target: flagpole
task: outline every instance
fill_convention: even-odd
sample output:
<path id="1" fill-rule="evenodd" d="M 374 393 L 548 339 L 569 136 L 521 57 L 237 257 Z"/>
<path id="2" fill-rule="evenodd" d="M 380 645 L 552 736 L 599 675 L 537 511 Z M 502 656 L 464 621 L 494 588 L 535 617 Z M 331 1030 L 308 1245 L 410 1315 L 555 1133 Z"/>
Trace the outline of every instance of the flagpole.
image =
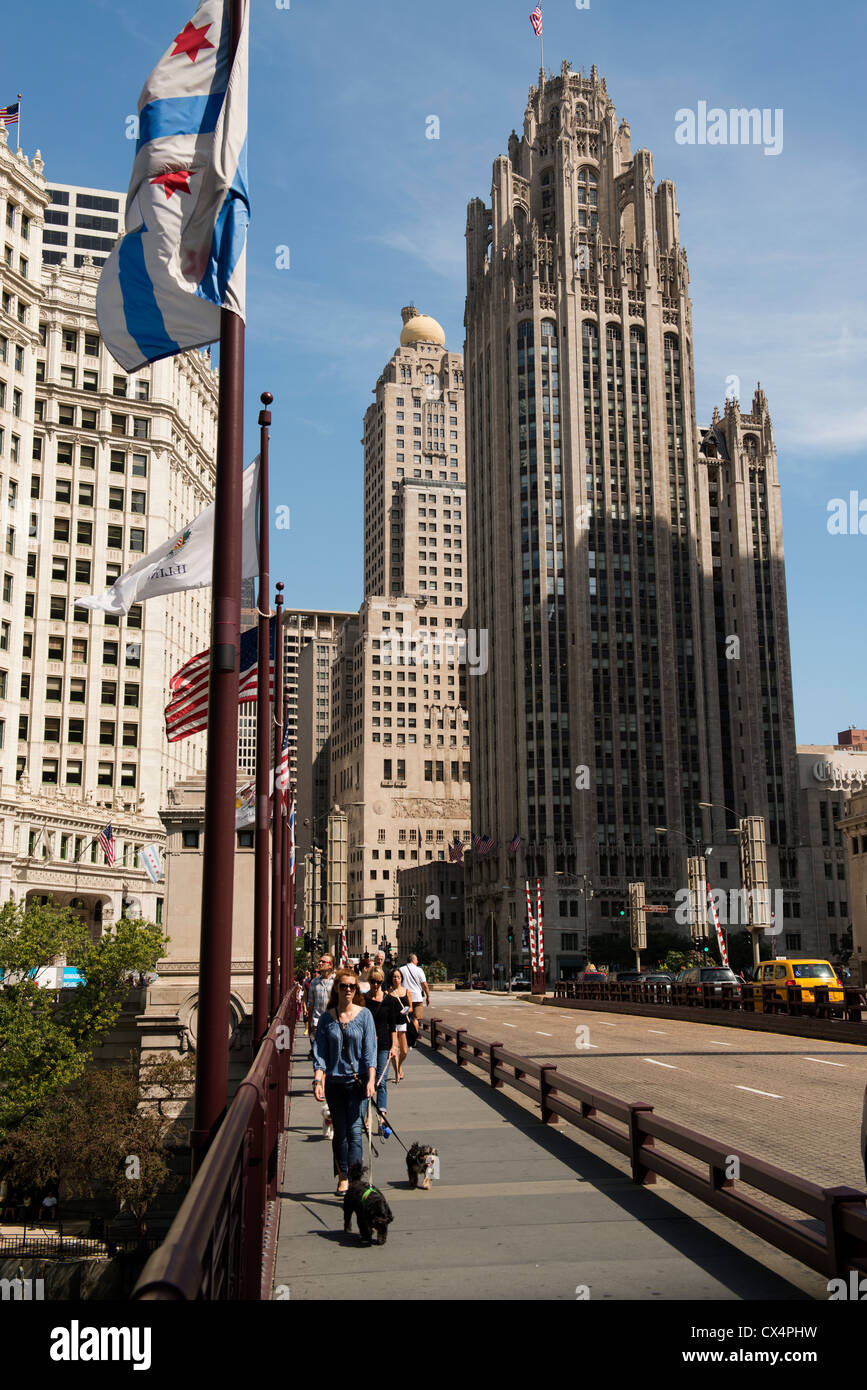
<path id="1" fill-rule="evenodd" d="M 21 149 L 21 141 L 20 137 L 21 131 L 21 110 L 22 96 L 19 92 L 17 95 L 18 107 L 17 138 L 17 153 L 20 153 Z"/>
<path id="2" fill-rule="evenodd" d="M 285 997 L 291 983 L 289 942 L 288 905 L 290 870 L 289 853 L 289 837 L 290 787 L 287 749 L 286 785 L 281 794 L 281 818 L 280 822 L 281 844 L 280 940 L 280 961 L 281 999 Z M 288 719 L 289 692 L 287 682 L 284 686 L 283 696 L 281 730 L 285 731 Z M 282 736 L 281 738 L 281 767 L 282 765 Z"/>
<path id="3" fill-rule="evenodd" d="M 263 407 L 258 418 L 260 429 L 259 551 L 260 566 L 258 585 L 258 650 L 256 800 L 254 877 L 254 978 L 253 1031 L 254 1043 L 258 1045 L 268 1028 L 269 879 L 270 859 L 269 776 L 271 717 L 270 673 L 269 480 L 269 432 L 273 395 L 264 391 L 260 397 Z"/>
<path id="4" fill-rule="evenodd" d="M 281 999 L 280 980 L 281 916 L 281 886 L 282 828 L 279 819 L 277 776 L 280 762 L 282 739 L 282 726 L 279 713 L 283 703 L 283 641 L 282 620 L 284 583 L 278 581 L 275 603 L 275 663 L 273 737 L 273 766 L 274 772 L 273 813 L 271 825 L 271 961 L 270 1010 L 272 1019 L 279 1008 Z"/>
<path id="5" fill-rule="evenodd" d="M 212 633 L 210 665 L 197 1034 L 197 1062 L 193 1128 L 190 1135 L 193 1173 L 197 1172 L 227 1107 L 235 847 L 235 807 L 237 759 L 243 488 L 244 321 L 231 310 L 221 309 L 218 417 L 212 593 Z M 230 0 L 229 64 L 234 61 L 243 22 L 243 0 Z"/>

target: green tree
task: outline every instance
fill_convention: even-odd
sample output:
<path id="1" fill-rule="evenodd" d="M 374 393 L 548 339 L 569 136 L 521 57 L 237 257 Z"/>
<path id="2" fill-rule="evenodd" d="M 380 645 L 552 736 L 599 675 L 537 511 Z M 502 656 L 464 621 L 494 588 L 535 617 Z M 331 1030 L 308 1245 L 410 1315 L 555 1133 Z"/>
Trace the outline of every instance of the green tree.
<path id="1" fill-rule="evenodd" d="M 429 982 L 444 982 L 447 978 L 447 967 L 441 960 L 434 960 L 424 966 L 426 976 Z"/>
<path id="2" fill-rule="evenodd" d="M 81 1075 L 89 1057 L 118 1019 L 130 975 L 152 970 L 165 951 L 166 941 L 158 924 L 123 918 L 93 943 L 86 926 L 72 909 L 53 906 L 5 903 L 0 911 L 0 1118 L 0 1130 L 11 1129 L 38 1110 L 47 1097 L 62 1090 Z M 61 996 L 54 990 L 38 987 L 35 972 L 62 961 L 77 968 L 85 983 Z"/>
<path id="3" fill-rule="evenodd" d="M 0 1171 L 20 1188 L 43 1189 L 50 1181 L 59 1183 L 62 1202 L 72 1197 L 92 1197 L 98 1192 L 111 1194 L 119 1209 L 132 1214 L 140 1235 L 145 1232 L 147 1212 L 157 1195 L 175 1187 L 179 1181 L 169 1166 L 173 1149 L 188 1142 L 188 1127 L 178 1113 L 188 1098 L 193 1082 L 193 1060 L 188 1057 L 146 1062 L 137 1077 L 134 1067 L 90 1068 L 70 1089 L 50 1097 L 25 1125 L 0 1137 Z"/>

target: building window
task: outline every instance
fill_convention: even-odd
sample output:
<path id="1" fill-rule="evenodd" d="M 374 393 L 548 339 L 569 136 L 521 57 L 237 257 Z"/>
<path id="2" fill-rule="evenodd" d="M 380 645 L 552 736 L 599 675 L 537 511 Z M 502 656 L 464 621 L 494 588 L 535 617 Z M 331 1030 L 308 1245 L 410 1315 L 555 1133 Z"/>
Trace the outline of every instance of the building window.
<path id="1" fill-rule="evenodd" d="M 101 705 L 116 705 L 117 701 L 117 686 L 116 682 L 108 681 L 102 681 L 101 686 Z"/>
<path id="2" fill-rule="evenodd" d="M 42 765 L 42 783 L 56 785 L 58 781 L 58 759 L 44 759 Z"/>
<path id="3" fill-rule="evenodd" d="M 132 788 L 136 787 L 137 773 L 136 764 L 121 764 L 121 776 L 120 783 L 121 787 Z"/>
<path id="4" fill-rule="evenodd" d="M 48 676 L 46 679 L 46 700 L 51 702 L 56 701 L 62 701 L 63 697 L 63 679 L 59 676 Z"/>
<path id="5" fill-rule="evenodd" d="M 112 787 L 114 778 L 114 768 L 112 763 L 108 762 L 98 762 L 97 782 L 98 786 Z"/>
<path id="6" fill-rule="evenodd" d="M 182 833 L 182 843 L 184 848 L 198 849 L 200 838 L 200 832 L 195 830 L 184 830 Z"/>
<path id="7" fill-rule="evenodd" d="M 65 779 L 66 784 L 80 786 L 82 783 L 82 761 L 67 761 Z M 68 840 L 68 837 L 63 838 Z"/>

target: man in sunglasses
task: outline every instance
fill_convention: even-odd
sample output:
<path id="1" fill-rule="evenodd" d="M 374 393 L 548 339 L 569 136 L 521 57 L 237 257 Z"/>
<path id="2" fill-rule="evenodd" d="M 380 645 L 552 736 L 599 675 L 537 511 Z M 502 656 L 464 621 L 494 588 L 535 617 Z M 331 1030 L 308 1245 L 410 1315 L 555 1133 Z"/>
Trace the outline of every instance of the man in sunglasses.
<path id="1" fill-rule="evenodd" d="M 333 959 L 327 952 L 321 957 L 318 967 L 318 974 L 310 982 L 307 1001 L 308 1015 L 307 1023 L 311 1060 L 313 1055 L 313 1043 L 319 1019 L 327 1007 L 331 992 L 334 972 Z"/>

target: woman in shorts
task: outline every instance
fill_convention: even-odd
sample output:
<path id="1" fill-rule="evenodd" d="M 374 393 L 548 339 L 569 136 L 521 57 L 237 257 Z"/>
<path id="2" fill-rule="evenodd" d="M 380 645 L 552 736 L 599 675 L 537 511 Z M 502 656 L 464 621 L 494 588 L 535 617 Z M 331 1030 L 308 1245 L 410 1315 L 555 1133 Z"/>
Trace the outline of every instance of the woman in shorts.
<path id="1" fill-rule="evenodd" d="M 408 991 L 404 985 L 400 969 L 394 969 L 391 974 L 388 993 L 396 999 L 400 1008 L 401 1017 L 396 1027 L 398 1050 L 398 1055 L 393 1061 L 395 1073 L 395 1083 L 404 1080 L 403 1068 L 403 1062 L 407 1055 L 408 1051 L 406 1019 L 411 1014 L 412 1002 Z"/>

